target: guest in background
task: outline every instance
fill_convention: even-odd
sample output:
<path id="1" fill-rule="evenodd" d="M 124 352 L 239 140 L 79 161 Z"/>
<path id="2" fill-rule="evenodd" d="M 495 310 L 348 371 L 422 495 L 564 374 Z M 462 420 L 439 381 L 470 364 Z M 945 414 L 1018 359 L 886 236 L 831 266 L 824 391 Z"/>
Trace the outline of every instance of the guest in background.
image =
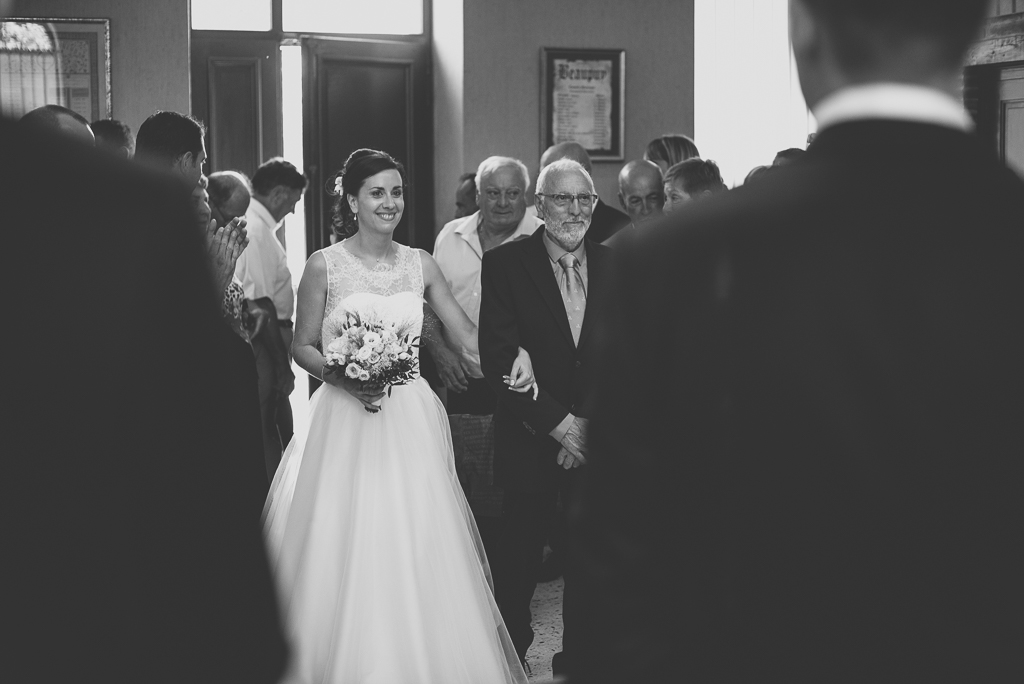
<path id="1" fill-rule="evenodd" d="M 124 122 L 114 119 L 102 119 L 93 122 L 90 126 L 96 138 L 96 144 L 99 149 L 108 151 L 124 159 L 131 160 L 135 154 L 136 142 L 130 127 Z"/>
<path id="2" fill-rule="evenodd" d="M 598 243 L 602 243 L 630 223 L 630 216 L 606 204 L 598 199 L 592 210 L 590 226 L 588 230 L 589 239 Z M 593 173 L 592 162 L 585 148 L 577 142 L 567 142 L 554 145 L 548 148 L 543 154 L 540 161 L 541 170 L 554 161 L 561 159 L 570 159 L 580 164 L 591 177 Z"/>
<path id="3" fill-rule="evenodd" d="M 1024 538 L 1024 356 L 1024 184 L 975 133 L 961 98 L 963 63 L 991 4 L 982 0 L 789 0 L 789 32 L 803 94 L 821 130 L 801 161 L 774 170 L 762 180 L 682 210 L 674 230 L 652 231 L 616 252 L 618 280 L 602 367 L 622 370 L 600 384 L 591 462 L 572 528 L 585 578 L 585 656 L 570 682 L 1002 682 L 1022 679 Z M 649 370 L 629 367 L 623 352 L 654 359 Z"/>
<path id="4" fill-rule="evenodd" d="M 275 234 L 278 226 L 301 198 L 308 181 L 294 165 L 279 157 L 264 162 L 252 177 L 253 195 L 246 214 L 250 239 L 249 245 L 238 259 L 235 274 L 242 283 L 247 300 L 270 298 L 276 314 L 276 324 L 269 324 L 266 331 L 253 341 L 259 377 L 259 390 L 264 439 L 265 464 L 268 481 L 272 480 L 281 458 L 283 448 L 292 437 L 292 416 L 289 396 L 295 387 L 290 354 L 295 296 L 285 250 Z"/>
<path id="5" fill-rule="evenodd" d="M 212 215 L 217 221 L 219 225 L 225 225 L 233 219 L 240 217 L 244 217 L 250 204 L 252 195 L 252 188 L 251 181 L 242 173 L 235 171 L 218 171 L 208 176 L 208 190 Z"/>
<path id="6" fill-rule="evenodd" d="M 42 135 L 60 135 L 90 146 L 95 145 L 95 136 L 86 119 L 72 110 L 58 105 L 51 104 L 42 106 L 27 113 L 19 120 L 19 126 L 24 130 L 29 131 Z"/>
<path id="7" fill-rule="evenodd" d="M 474 183 L 479 189 L 479 211 L 446 224 L 437 237 L 433 256 L 456 300 L 473 323 L 479 325 L 481 299 L 481 270 L 484 253 L 500 245 L 532 235 L 542 224 L 541 220 L 526 213 L 526 192 L 529 185 L 529 174 L 524 162 L 509 157 L 493 156 L 483 161 L 478 168 Z M 500 532 L 501 491 L 475 474 L 492 472 L 493 466 L 493 448 L 482 447 L 467 454 L 473 443 L 482 443 L 492 436 L 491 421 L 496 405 L 496 396 L 483 375 L 478 354 L 456 354 L 452 349 L 458 347 L 450 334 L 437 321 L 434 333 L 424 333 L 422 340 L 447 388 L 447 411 L 452 417 L 452 425 L 457 447 L 456 460 L 467 498 L 471 504 L 489 559 L 497 559 L 496 541 Z M 464 416 L 485 417 L 481 419 L 471 419 Z"/>
<path id="8" fill-rule="evenodd" d="M 204 139 L 205 127 L 198 120 L 191 116 L 171 111 L 158 111 L 146 119 L 140 127 L 136 139 L 135 159 L 145 165 L 165 171 L 170 170 L 178 176 L 191 191 L 199 183 L 207 156 Z"/>
<path id="9" fill-rule="evenodd" d="M 258 336 L 268 320 L 274 320 L 270 313 L 257 306 L 249 310 L 242 285 L 233 274 L 236 261 L 245 246 L 244 242 L 240 246 L 222 245 L 224 252 L 221 256 L 223 266 L 217 269 L 216 275 L 227 273 L 231 279 L 227 285 L 221 310 L 225 325 L 220 336 L 227 350 L 230 398 L 222 408 L 222 419 L 230 427 L 235 437 L 231 445 L 233 458 L 239 465 L 236 477 L 240 482 L 244 482 L 250 495 L 249 510 L 257 517 L 261 513 L 269 491 L 269 485 L 265 473 L 257 368 L 250 339 Z M 208 232 L 217 227 L 222 228 L 240 225 L 244 239 L 245 218 L 237 216 L 225 217 L 223 210 L 214 211 L 210 203 L 209 188 L 221 199 L 232 194 L 230 190 L 225 193 L 225 174 L 221 172 L 208 179 L 204 174 L 192 195 L 193 205 L 199 217 L 199 228 Z M 220 280 L 215 277 L 215 287 L 221 287 Z"/>
<path id="10" fill-rule="evenodd" d="M 618 177 L 620 205 L 626 210 L 632 220 L 631 224 L 608 239 L 603 244 L 613 246 L 622 242 L 634 233 L 635 229 L 644 223 L 662 216 L 662 211 L 665 201 L 662 173 L 657 165 L 646 160 L 633 160 L 623 166 Z"/>
<path id="11" fill-rule="evenodd" d="M 208 191 L 211 214 L 219 226 L 224 226 L 235 220 L 245 221 L 245 215 L 251 200 L 252 189 L 250 180 L 243 173 L 235 171 L 219 171 L 208 176 Z M 276 310 L 269 296 L 253 300 L 244 299 L 244 286 L 234 273 L 234 265 L 232 271 L 232 288 L 234 296 L 239 304 L 236 315 L 237 321 L 236 331 L 249 343 L 264 332 L 266 323 L 276 324 L 277 318 Z"/>
<path id="12" fill-rule="evenodd" d="M 744 178 L 743 185 L 747 185 L 752 181 L 762 179 L 770 173 L 774 167 L 761 165 L 753 168 Z"/>
<path id="13" fill-rule="evenodd" d="M 658 165 L 662 173 L 666 173 L 669 167 L 685 160 L 701 156 L 693 140 L 687 136 L 680 134 L 667 134 L 654 139 L 648 144 L 644 154 L 644 159 Z"/>
<path id="14" fill-rule="evenodd" d="M 805 154 L 805 150 L 798 148 L 788 148 L 778 152 L 773 161 L 772 166 L 776 167 L 785 165 L 793 162 L 801 158 Z"/>
<path id="15" fill-rule="evenodd" d="M 248 242 L 244 219 L 238 219 L 220 227 L 212 220 L 206 188 L 207 180 L 201 170 L 206 159 L 203 125 L 193 117 L 170 111 L 161 111 L 150 116 L 140 128 L 136 141 L 136 160 L 177 180 L 182 193 L 191 193 L 191 201 L 199 220 L 206 243 L 209 265 L 217 291 L 224 293 L 218 302 L 229 316 L 237 303 L 237 293 L 229 289 L 235 264 Z"/>
<path id="16" fill-rule="evenodd" d="M 698 199 L 702 199 L 727 190 L 718 167 L 714 161 L 692 158 L 672 166 L 665 175 L 664 186 L 665 198 L 664 213 L 667 215 L 678 211 L 683 204 Z"/>
<path id="17" fill-rule="evenodd" d="M 476 185 L 476 174 L 472 172 L 468 172 L 460 176 L 456 192 L 456 211 L 454 216 L 455 220 L 470 215 L 478 211 L 478 197 Z"/>

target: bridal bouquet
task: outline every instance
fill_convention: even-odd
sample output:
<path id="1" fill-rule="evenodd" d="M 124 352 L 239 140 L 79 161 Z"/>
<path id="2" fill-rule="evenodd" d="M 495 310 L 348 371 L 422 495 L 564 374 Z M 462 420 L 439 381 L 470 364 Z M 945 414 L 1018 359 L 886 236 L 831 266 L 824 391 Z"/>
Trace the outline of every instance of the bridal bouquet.
<path id="1" fill-rule="evenodd" d="M 357 313 L 349 312 L 345 316 L 340 326 L 339 334 L 325 349 L 326 364 L 324 372 L 342 373 L 348 378 L 359 381 L 369 386 L 388 387 L 388 395 L 392 386 L 406 384 L 418 377 L 418 354 L 419 338 L 413 336 L 408 327 L 395 322 L 381 322 L 366 320 Z M 376 413 L 373 409 L 366 407 L 367 412 Z"/>

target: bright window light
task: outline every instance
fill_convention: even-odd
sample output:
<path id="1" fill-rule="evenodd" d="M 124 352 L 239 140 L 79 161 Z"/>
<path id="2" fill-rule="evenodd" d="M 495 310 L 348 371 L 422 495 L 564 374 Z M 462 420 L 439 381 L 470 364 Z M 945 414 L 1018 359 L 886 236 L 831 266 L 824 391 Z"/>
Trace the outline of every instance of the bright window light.
<path id="1" fill-rule="evenodd" d="M 805 104 L 797 77 L 788 35 L 788 4 L 786 0 L 695 0 L 694 139 L 703 157 L 717 161 L 727 186 L 739 185 L 753 167 L 771 164 L 777 152 L 789 148 L 805 148 L 808 134 L 814 132 L 816 125 Z"/>
<path id="2" fill-rule="evenodd" d="M 283 30 L 287 32 L 308 33 L 371 34 L 394 35 L 417 35 L 423 33 L 423 0 L 330 0 L 283 0 Z"/>
<path id="3" fill-rule="evenodd" d="M 198 30 L 270 31 L 272 27 L 272 0 L 191 0 L 192 28 Z"/>
<path id="4" fill-rule="evenodd" d="M 297 45 L 281 46 L 283 157 L 300 169 L 305 169 L 303 153 L 302 80 L 302 48 Z M 285 218 L 285 241 L 288 267 L 292 275 L 293 286 L 297 287 L 303 271 L 307 253 L 305 229 L 304 200 L 295 205 L 294 214 Z M 307 373 L 293 362 L 292 370 L 296 378 L 295 388 L 289 398 L 292 409 L 295 433 L 301 433 L 308 423 L 309 403 Z M 307 188 L 307 192 L 315 192 L 316 188 Z"/>

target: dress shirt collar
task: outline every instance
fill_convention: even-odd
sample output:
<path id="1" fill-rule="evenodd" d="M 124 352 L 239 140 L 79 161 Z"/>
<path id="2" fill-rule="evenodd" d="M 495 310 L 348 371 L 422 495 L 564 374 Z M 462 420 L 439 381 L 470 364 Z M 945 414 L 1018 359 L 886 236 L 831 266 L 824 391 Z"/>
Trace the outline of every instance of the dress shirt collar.
<path id="1" fill-rule="evenodd" d="M 273 216 L 269 211 L 258 199 L 251 198 L 249 209 L 267 225 L 270 229 L 274 229 L 277 225 L 278 222 L 274 220 Z"/>
<path id="2" fill-rule="evenodd" d="M 478 256 L 482 257 L 482 247 L 479 237 L 479 230 L 483 220 L 481 212 L 477 211 L 463 220 L 460 224 L 455 227 L 453 232 L 457 234 L 471 245 Z M 538 219 L 526 213 L 517 226 L 516 230 L 505 239 L 502 244 L 512 241 L 521 236 L 527 236 L 531 235 L 530 225 L 538 223 Z"/>
<path id="3" fill-rule="evenodd" d="M 973 121 L 960 102 L 946 93 L 930 87 L 897 83 L 874 83 L 843 88 L 822 100 L 813 110 L 820 130 L 836 124 L 854 120 L 873 119 L 901 120 L 939 125 L 967 132 L 973 128 Z"/>
<path id="4" fill-rule="evenodd" d="M 576 258 L 581 267 L 586 261 L 585 239 L 580 244 L 574 251 L 569 252 L 556 243 L 550 236 L 546 229 L 542 237 L 544 245 L 549 257 L 554 264 L 560 268 L 559 259 L 567 253 L 573 254 Z"/>

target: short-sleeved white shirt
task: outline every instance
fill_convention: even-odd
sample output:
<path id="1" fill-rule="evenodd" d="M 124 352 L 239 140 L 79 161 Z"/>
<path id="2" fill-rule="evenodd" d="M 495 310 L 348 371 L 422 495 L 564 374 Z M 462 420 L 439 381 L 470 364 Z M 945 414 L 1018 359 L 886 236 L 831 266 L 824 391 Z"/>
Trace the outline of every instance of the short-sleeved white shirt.
<path id="1" fill-rule="evenodd" d="M 247 299 L 270 298 L 274 304 L 279 320 L 291 320 L 294 312 L 295 296 L 285 250 L 275 236 L 277 223 L 263 204 L 253 198 L 246 213 L 249 243 L 237 261 L 235 275 L 241 282 Z"/>
<path id="2" fill-rule="evenodd" d="M 435 242 L 434 258 L 441 270 L 454 297 L 474 324 L 479 324 L 481 289 L 481 272 L 483 252 L 478 231 L 481 218 L 479 211 L 472 215 L 451 221 L 442 228 Z M 530 236 L 544 223 L 534 215 L 526 214 L 515 230 L 504 242 L 508 242 L 523 236 Z M 466 353 L 465 357 L 471 376 L 478 378 L 483 377 L 478 355 Z"/>

